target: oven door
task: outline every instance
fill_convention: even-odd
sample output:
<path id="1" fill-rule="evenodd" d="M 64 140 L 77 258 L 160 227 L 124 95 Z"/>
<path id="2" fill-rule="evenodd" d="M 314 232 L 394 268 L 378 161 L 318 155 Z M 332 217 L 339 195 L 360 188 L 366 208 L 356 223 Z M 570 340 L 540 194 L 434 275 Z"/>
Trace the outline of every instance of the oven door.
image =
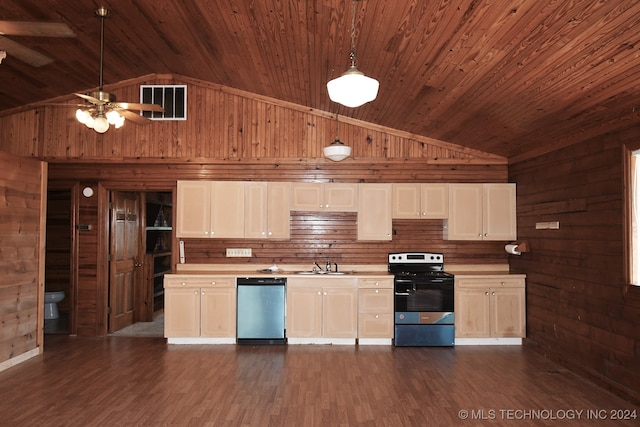
<path id="1" fill-rule="evenodd" d="M 394 282 L 395 294 L 395 312 L 454 312 L 454 286 L 451 281 L 427 280 L 418 280 L 415 278 L 396 278 Z"/>

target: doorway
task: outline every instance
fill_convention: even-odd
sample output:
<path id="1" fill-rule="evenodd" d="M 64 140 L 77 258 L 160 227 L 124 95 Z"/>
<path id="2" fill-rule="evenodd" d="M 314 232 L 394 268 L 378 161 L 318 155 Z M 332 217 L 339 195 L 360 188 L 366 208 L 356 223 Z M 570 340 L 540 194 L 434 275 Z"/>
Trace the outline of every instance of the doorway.
<path id="1" fill-rule="evenodd" d="M 110 190 L 109 231 L 109 258 L 108 321 L 108 333 L 112 334 L 118 331 L 135 330 L 129 327 L 141 322 L 148 324 L 139 327 L 148 327 L 149 322 L 162 322 L 164 303 L 164 295 L 163 278 L 165 273 L 171 270 L 173 231 L 172 223 L 173 219 L 172 206 L 173 193 L 169 191 L 157 191 L 139 192 Z"/>
<path id="2" fill-rule="evenodd" d="M 57 303 L 58 314 L 57 318 L 44 319 L 44 334 L 74 334 L 75 313 L 73 309 L 75 305 L 75 293 L 76 285 L 74 265 L 75 244 L 74 233 L 74 210 L 76 206 L 73 201 L 73 188 L 56 189 L 50 187 L 47 193 L 46 232 L 45 265 L 45 292 L 64 292 L 64 299 Z"/>

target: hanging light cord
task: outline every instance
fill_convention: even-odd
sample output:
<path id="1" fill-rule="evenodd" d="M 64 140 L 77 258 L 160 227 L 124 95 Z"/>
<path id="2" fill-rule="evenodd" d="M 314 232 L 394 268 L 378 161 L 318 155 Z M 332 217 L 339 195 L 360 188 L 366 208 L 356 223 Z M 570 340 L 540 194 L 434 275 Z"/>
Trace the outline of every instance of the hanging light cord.
<path id="1" fill-rule="evenodd" d="M 355 1 L 357 0 L 352 0 L 351 5 L 351 50 L 350 54 L 351 66 L 354 67 L 356 66 L 355 42 Z"/>

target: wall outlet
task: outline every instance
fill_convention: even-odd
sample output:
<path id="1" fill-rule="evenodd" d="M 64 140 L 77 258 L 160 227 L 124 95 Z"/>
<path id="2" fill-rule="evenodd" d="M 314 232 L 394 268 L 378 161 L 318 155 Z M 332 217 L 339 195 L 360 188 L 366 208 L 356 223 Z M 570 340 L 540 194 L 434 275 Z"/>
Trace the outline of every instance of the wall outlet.
<path id="1" fill-rule="evenodd" d="M 226 251 L 226 257 L 251 257 L 252 255 L 252 249 L 250 248 L 227 248 Z"/>

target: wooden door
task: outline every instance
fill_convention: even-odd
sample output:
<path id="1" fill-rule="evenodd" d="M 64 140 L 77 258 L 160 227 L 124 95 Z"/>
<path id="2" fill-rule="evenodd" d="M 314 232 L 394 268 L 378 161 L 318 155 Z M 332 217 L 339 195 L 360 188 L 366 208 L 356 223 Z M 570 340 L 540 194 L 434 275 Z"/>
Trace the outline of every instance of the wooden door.
<path id="1" fill-rule="evenodd" d="M 140 212 L 141 207 L 139 194 L 131 192 L 115 192 L 111 193 L 110 232 L 110 267 L 109 290 L 109 332 L 114 332 L 135 322 L 136 290 L 143 285 L 143 281 L 141 269 L 142 256 L 140 247 L 141 235 Z"/>
<path id="2" fill-rule="evenodd" d="M 169 288 L 165 289 L 165 305 L 164 312 L 165 318 L 164 337 L 169 338 L 199 337 L 200 333 L 201 301 L 200 288 L 184 287 L 186 288 Z"/>
<path id="3" fill-rule="evenodd" d="M 516 185 L 511 183 L 504 184 L 484 184 L 483 222 L 484 236 L 484 240 L 515 240 L 517 236 L 516 203 Z"/>
<path id="4" fill-rule="evenodd" d="M 200 335 L 203 337 L 234 338 L 236 335 L 236 289 L 233 287 L 223 287 L 219 288 L 201 288 L 201 302 Z"/>

